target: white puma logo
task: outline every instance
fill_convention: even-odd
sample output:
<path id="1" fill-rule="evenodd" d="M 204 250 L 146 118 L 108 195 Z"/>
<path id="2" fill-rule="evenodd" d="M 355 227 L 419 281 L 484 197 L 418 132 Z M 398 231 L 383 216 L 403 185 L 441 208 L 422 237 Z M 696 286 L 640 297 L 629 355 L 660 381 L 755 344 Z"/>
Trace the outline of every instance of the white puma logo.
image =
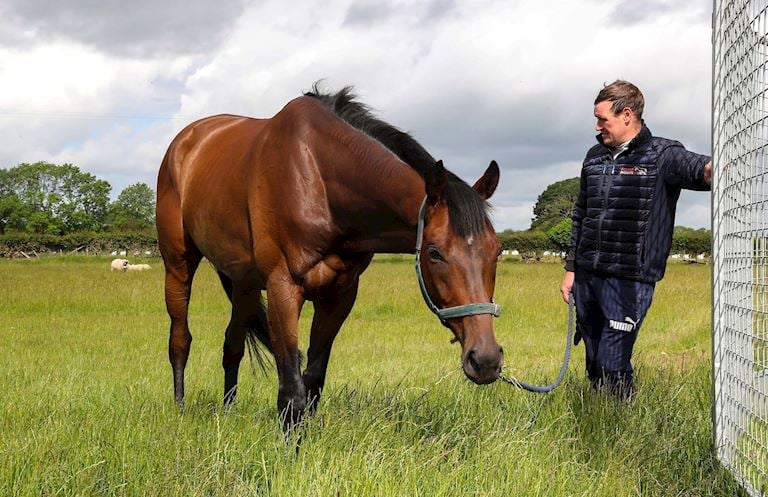
<path id="1" fill-rule="evenodd" d="M 625 317 L 623 322 L 613 320 L 609 320 L 609 324 L 611 328 L 620 331 L 631 332 L 636 328 L 637 322 L 629 317 Z"/>

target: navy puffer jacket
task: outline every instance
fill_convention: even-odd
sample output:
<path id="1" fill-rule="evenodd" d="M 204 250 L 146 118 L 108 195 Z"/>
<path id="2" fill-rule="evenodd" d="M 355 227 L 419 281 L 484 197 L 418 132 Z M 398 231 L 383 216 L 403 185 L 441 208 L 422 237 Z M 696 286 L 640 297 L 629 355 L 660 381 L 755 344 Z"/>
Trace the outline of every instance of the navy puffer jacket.
<path id="1" fill-rule="evenodd" d="M 676 204 L 682 188 L 705 191 L 711 189 L 704 180 L 704 166 L 711 158 L 688 151 L 677 141 L 652 136 L 647 127 L 643 126 L 642 130 L 630 143 L 627 149 L 614 160 L 610 149 L 604 145 L 598 135 L 599 144 L 590 149 L 584 161 L 581 174 L 580 191 L 574 210 L 571 249 L 567 258 L 566 269 L 572 271 L 576 268 L 611 276 L 652 283 L 663 277 L 672 241 Z"/>

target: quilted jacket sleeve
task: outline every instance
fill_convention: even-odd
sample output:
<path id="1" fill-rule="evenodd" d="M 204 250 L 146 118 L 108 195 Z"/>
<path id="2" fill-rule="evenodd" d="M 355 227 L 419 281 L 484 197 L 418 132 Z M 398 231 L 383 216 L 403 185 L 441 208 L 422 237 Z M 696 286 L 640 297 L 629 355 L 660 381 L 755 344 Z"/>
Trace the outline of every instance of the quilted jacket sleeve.
<path id="1" fill-rule="evenodd" d="M 661 162 L 661 169 L 666 183 L 686 189 L 702 191 L 708 191 L 712 188 L 704 181 L 704 166 L 711 160 L 709 156 L 702 155 L 686 150 L 680 143 L 675 143 L 674 145 L 667 147 L 664 151 Z"/>
<path id="2" fill-rule="evenodd" d="M 585 214 L 586 204 L 586 181 L 584 168 L 582 168 L 580 180 L 580 190 L 575 204 L 572 216 L 572 233 L 571 240 L 568 252 L 566 256 L 565 267 L 566 271 L 575 271 L 575 266 L 576 250 L 580 236 L 581 230 L 581 222 Z"/>

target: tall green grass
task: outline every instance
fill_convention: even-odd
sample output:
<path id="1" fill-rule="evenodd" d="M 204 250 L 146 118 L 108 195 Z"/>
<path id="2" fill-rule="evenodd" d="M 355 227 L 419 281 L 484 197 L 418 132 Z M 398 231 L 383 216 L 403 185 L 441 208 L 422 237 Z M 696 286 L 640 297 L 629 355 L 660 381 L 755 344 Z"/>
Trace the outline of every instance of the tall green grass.
<path id="1" fill-rule="evenodd" d="M 521 496 L 735 495 L 737 485 L 712 457 L 709 268 L 701 266 L 670 266 L 667 277 L 657 288 L 655 300 L 636 347 L 639 392 L 633 402 L 620 402 L 591 391 L 583 377 L 583 347 L 577 347 L 564 385 L 548 396 L 536 396 L 500 383 L 479 387 L 468 382 L 459 368 L 459 349 L 422 302 L 409 260 L 377 260 L 363 276 L 359 300 L 335 344 L 320 410 L 306 424 L 300 450 L 283 440 L 276 414 L 276 376 L 242 369 L 238 401 L 232 408 L 222 408 L 223 375 L 220 365 L 223 332 L 230 310 L 212 268 L 203 264 L 194 285 L 190 321 L 194 338 L 187 373 L 187 406 L 181 415 L 173 404 L 171 371 L 167 359 L 167 319 L 162 296 L 162 264 L 154 260 L 152 272 L 112 273 L 107 259 L 52 260 L 0 262 L 0 496 L 288 496 Z M 556 292 L 563 271 L 558 264 L 500 264 L 496 300 L 505 307 L 495 333 L 505 349 L 508 371 L 530 382 L 550 382 L 557 372 L 564 342 L 567 309 Z M 308 304 L 302 316 L 303 344 L 312 312 Z"/>

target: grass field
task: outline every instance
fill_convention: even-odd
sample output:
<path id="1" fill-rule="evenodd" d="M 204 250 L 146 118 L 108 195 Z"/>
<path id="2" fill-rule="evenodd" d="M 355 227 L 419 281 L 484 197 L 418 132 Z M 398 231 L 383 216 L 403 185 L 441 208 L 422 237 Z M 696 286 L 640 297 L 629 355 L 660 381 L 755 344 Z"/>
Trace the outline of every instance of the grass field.
<path id="1" fill-rule="evenodd" d="M 221 406 L 223 375 L 220 365 L 222 338 L 230 309 L 211 267 L 202 266 L 194 286 L 190 321 L 194 340 L 187 370 L 187 407 L 180 415 L 173 402 L 171 370 L 167 360 L 167 317 L 162 296 L 163 273 L 159 261 L 150 261 L 154 270 L 143 273 L 112 273 L 107 260 L 82 257 L 0 262 L 0 496 L 389 496 L 674 496 L 737 495 L 737 485 L 715 460 L 712 452 L 709 266 L 672 265 L 657 289 L 654 305 L 641 331 L 635 355 L 639 388 L 632 403 L 615 401 L 591 390 L 583 377 L 583 345 L 576 348 L 564 385 L 550 396 L 536 396 L 500 383 L 481 388 L 468 382 L 459 368 L 459 348 L 421 301 L 410 258 L 378 259 L 363 277 L 359 300 L 335 345 L 319 413 L 308 421 L 299 453 L 282 439 L 276 412 L 276 376 L 242 369 L 238 402 L 228 410 Z M 507 371 L 529 382 L 551 382 L 561 361 L 567 313 L 556 292 L 563 271 L 559 264 L 500 264 L 496 299 L 505 309 L 496 323 L 497 337 L 505 348 Z M 307 305 L 301 318 L 305 333 L 313 310 Z"/>

